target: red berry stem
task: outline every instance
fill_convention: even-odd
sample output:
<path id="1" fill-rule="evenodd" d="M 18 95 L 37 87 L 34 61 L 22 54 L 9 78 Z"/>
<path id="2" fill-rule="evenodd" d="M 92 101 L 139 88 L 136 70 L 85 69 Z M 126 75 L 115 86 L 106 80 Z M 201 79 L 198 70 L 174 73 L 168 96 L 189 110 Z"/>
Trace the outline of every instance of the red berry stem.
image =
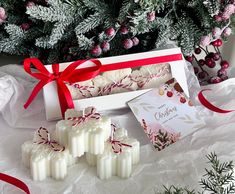
<path id="1" fill-rule="evenodd" d="M 205 53 L 206 54 L 210 53 L 204 49 L 204 48 L 199 45 L 199 46 Z"/>
<path id="2" fill-rule="evenodd" d="M 207 54 L 209 54 L 208 47 L 207 45 L 206 48 Z"/>
<path id="3" fill-rule="evenodd" d="M 220 56 L 221 60 L 223 60 L 220 50 L 218 47 L 213 46 L 216 52 L 218 52 Z"/>
<path id="4" fill-rule="evenodd" d="M 203 69 L 201 65 L 200 65 L 198 60 L 197 59 L 195 55 L 193 55 L 194 58 L 197 64 L 201 70 L 201 71 L 207 73 L 205 74 L 209 75 L 209 73 Z"/>

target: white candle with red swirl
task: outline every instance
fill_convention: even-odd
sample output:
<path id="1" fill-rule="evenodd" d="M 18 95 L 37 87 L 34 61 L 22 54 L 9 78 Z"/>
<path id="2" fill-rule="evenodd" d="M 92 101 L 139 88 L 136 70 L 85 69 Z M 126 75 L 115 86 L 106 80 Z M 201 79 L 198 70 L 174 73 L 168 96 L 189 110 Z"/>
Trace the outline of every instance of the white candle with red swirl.
<path id="1" fill-rule="evenodd" d="M 79 157 L 83 155 L 87 152 L 97 155 L 103 153 L 105 141 L 109 138 L 111 131 L 111 119 L 107 117 L 103 116 L 96 112 L 96 109 L 93 107 L 89 107 L 83 111 L 67 110 L 65 114 L 65 119 L 58 122 L 56 126 L 56 135 L 58 142 L 68 147 L 70 152 L 73 157 Z"/>
<path id="2" fill-rule="evenodd" d="M 41 181 L 47 178 L 47 177 L 51 177 L 57 180 L 60 180 L 65 178 L 67 174 L 67 167 L 75 163 L 76 163 L 77 159 L 72 157 L 67 149 L 51 138 L 50 134 L 47 129 L 40 127 L 35 133 L 33 141 L 26 141 L 22 146 L 22 160 L 24 165 L 28 168 L 30 168 L 32 178 L 36 181 Z"/>
<path id="3" fill-rule="evenodd" d="M 115 127 L 115 131 L 113 135 L 105 144 L 105 148 L 103 153 L 98 155 L 95 155 L 90 153 L 86 153 L 86 158 L 88 163 L 93 166 L 97 165 L 97 174 L 100 179 L 107 179 L 112 177 L 113 176 L 118 176 L 122 178 L 126 178 L 130 177 L 133 169 L 133 165 L 137 164 L 139 162 L 140 154 L 140 144 L 136 139 L 130 138 L 127 136 L 127 132 L 126 130 L 121 128 L 117 129 Z"/>

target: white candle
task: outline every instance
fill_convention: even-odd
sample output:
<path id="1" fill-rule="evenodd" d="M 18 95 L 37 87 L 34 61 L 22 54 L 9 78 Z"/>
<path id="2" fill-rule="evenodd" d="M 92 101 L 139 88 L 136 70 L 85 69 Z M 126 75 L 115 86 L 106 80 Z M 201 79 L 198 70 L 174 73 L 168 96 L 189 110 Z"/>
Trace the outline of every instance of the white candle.
<path id="1" fill-rule="evenodd" d="M 65 115 L 65 119 L 69 119 L 71 120 L 63 120 L 58 122 L 56 126 L 56 130 L 57 140 L 62 144 L 69 147 L 68 148 L 70 152 L 73 157 L 79 157 L 83 155 L 87 152 L 97 155 L 103 153 L 104 149 L 104 145 L 105 141 L 109 138 L 111 130 L 111 119 L 107 117 L 96 115 L 99 113 L 92 112 L 98 117 L 93 119 L 93 116 L 86 118 L 94 109 L 91 107 L 86 109 L 84 115 L 82 111 L 76 111 L 72 109 L 66 111 Z M 75 121 L 70 119 L 75 117 Z M 78 117 L 80 120 L 76 120 Z M 83 119 L 85 121 L 80 121 Z"/>
<path id="2" fill-rule="evenodd" d="M 97 93 L 98 88 L 95 88 L 92 81 L 90 80 L 82 82 L 77 82 L 77 83 L 70 85 L 71 84 L 67 84 L 67 86 L 71 94 L 73 99 L 75 100 L 78 99 L 82 99 L 91 97 L 96 95 Z"/>
<path id="3" fill-rule="evenodd" d="M 126 129 L 121 128 L 116 130 L 114 134 L 113 139 L 117 143 L 122 143 L 121 147 L 117 146 L 115 150 L 113 146 L 113 144 L 109 141 L 108 140 L 105 144 L 105 148 L 103 153 L 96 156 L 96 155 L 90 153 L 86 153 L 86 159 L 88 163 L 89 164 L 93 166 L 97 165 L 97 175 L 98 175 L 100 179 L 107 179 L 113 176 L 118 176 L 122 178 L 127 178 L 131 176 L 132 168 L 132 166 L 138 163 L 139 161 L 140 150 L 140 146 L 139 142 L 135 139 L 131 138 L 128 138 Z M 119 151 L 116 154 L 115 151 Z"/>
<path id="4" fill-rule="evenodd" d="M 105 95 L 124 92 L 133 91 L 137 90 L 138 86 L 137 83 L 131 81 L 129 74 L 130 76 L 132 71 L 131 68 L 126 68 L 124 69 L 116 70 L 105 72 L 100 76 L 97 76 L 97 77 L 93 79 L 94 85 L 96 88 L 100 88 L 99 95 Z"/>
<path id="5" fill-rule="evenodd" d="M 64 179 L 67 174 L 67 167 L 77 162 L 77 159 L 72 157 L 67 149 L 65 149 L 60 145 L 55 143 L 47 133 L 47 137 L 45 134 L 48 132 L 45 128 L 42 132 L 41 128 L 35 132 L 34 141 L 26 141 L 22 146 L 22 161 L 25 166 L 30 169 L 33 180 L 37 181 L 41 181 L 47 178 L 47 177 L 51 177 L 57 180 Z"/>
<path id="6" fill-rule="evenodd" d="M 139 89 L 142 89 L 155 88 L 161 85 L 165 82 L 172 78 L 171 70 L 170 69 L 170 65 L 166 63 L 167 64 L 161 64 L 153 65 L 143 66 L 138 70 L 133 71 L 131 75 L 136 82 L 137 84 L 138 82 Z"/>

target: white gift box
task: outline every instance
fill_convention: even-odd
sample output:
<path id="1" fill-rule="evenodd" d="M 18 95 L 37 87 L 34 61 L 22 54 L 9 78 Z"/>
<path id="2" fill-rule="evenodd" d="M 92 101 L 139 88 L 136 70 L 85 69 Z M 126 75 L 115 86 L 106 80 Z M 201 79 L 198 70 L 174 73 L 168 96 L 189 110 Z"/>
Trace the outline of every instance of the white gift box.
<path id="1" fill-rule="evenodd" d="M 151 65 L 153 65 L 160 63 L 170 63 L 172 77 L 176 78 L 176 79 L 182 87 L 186 95 L 189 96 L 187 81 L 185 71 L 185 65 L 186 63 L 183 57 L 180 48 L 174 48 L 170 49 L 162 50 L 132 54 L 112 57 L 102 58 L 97 59 L 104 65 L 109 65 L 113 63 L 118 63 L 134 61 L 155 58 L 159 57 L 159 61 Z M 140 90 L 102 96 L 87 98 L 85 99 L 73 100 L 75 109 L 80 110 L 84 109 L 87 107 L 92 106 L 96 107 L 98 111 L 110 110 L 123 108 L 127 107 L 127 102 L 140 95 L 150 90 L 151 89 L 144 89 Z M 46 112 L 46 116 L 47 120 L 54 120 L 62 118 L 59 99 L 58 97 L 57 88 L 55 81 L 53 81 L 43 87 L 43 92 Z M 82 65 L 77 68 L 83 68 L 90 67 L 94 65 L 91 61 L 87 61 Z M 182 56 L 182 58 L 174 61 L 171 58 L 168 62 L 168 56 L 178 55 L 177 54 Z M 64 70 L 72 63 L 60 63 L 60 71 Z M 52 65 L 46 65 L 47 70 L 52 73 Z M 144 64 L 140 66 L 146 65 Z M 152 64 L 147 64 L 148 65 Z"/>

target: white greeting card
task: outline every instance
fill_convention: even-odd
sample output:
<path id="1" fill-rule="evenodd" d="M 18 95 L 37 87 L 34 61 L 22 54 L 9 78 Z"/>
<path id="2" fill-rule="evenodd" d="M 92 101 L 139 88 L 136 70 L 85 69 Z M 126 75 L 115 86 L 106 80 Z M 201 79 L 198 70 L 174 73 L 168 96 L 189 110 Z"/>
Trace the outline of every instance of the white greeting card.
<path id="1" fill-rule="evenodd" d="M 154 89 L 128 102 L 129 107 L 130 107 L 137 119 L 143 127 L 145 132 L 152 143 L 157 150 L 161 150 L 180 139 L 186 136 L 205 125 L 198 115 L 196 110 L 192 103 L 189 99 L 185 94 L 178 82 L 173 78 L 160 87 L 161 88 Z"/>

